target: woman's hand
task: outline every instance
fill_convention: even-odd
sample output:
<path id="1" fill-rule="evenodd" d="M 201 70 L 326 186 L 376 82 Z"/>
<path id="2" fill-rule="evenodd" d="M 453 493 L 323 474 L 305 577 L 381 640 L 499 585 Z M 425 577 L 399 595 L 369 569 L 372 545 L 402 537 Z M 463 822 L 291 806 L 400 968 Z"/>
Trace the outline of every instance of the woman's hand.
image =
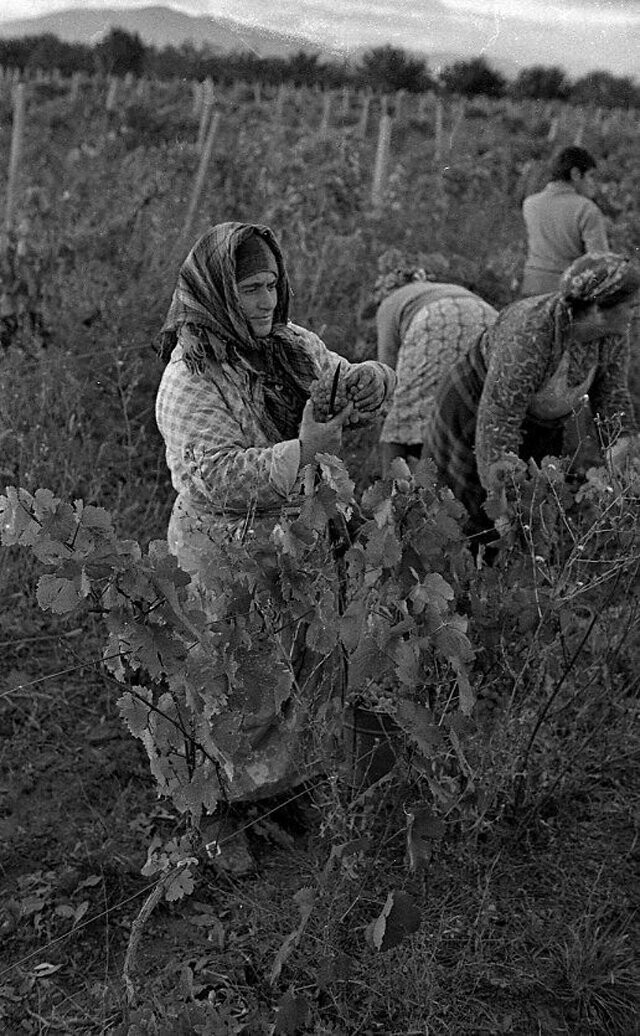
<path id="1" fill-rule="evenodd" d="M 345 380 L 347 393 L 357 411 L 374 411 L 381 405 L 385 397 L 385 384 L 378 370 L 368 362 L 354 365 L 348 373 Z"/>
<path id="2" fill-rule="evenodd" d="M 303 413 L 299 433 L 299 440 L 301 445 L 300 462 L 300 467 L 313 462 L 317 453 L 326 453 L 338 455 L 342 445 L 342 429 L 352 412 L 354 404 L 350 403 L 337 415 L 324 423 L 315 421 L 312 400 L 307 400 Z"/>

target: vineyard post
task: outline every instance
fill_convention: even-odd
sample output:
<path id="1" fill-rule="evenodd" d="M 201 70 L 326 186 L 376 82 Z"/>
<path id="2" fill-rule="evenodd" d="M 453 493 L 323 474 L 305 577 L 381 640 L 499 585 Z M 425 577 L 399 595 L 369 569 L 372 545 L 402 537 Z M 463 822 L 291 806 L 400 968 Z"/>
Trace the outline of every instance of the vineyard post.
<path id="1" fill-rule="evenodd" d="M 80 86 L 81 72 L 75 71 L 72 75 L 71 79 L 70 94 L 70 99 L 73 104 L 78 98 Z"/>
<path id="2" fill-rule="evenodd" d="M 150 85 L 149 81 L 141 77 L 138 81 L 136 89 L 136 97 L 141 100 L 145 100 L 147 98 L 148 90 Z"/>
<path id="3" fill-rule="evenodd" d="M 381 111 L 371 195 L 371 201 L 375 210 L 382 205 L 390 154 L 392 119 L 387 110 L 387 99 L 384 95 L 381 100 Z"/>
<path id="4" fill-rule="evenodd" d="M 367 130 L 370 107 L 371 97 L 370 93 L 367 91 L 362 98 L 362 107 L 358 124 L 357 131 L 358 136 L 362 139 L 365 139 Z"/>
<path id="5" fill-rule="evenodd" d="M 108 113 L 114 110 L 116 101 L 118 86 L 118 78 L 112 75 L 109 79 L 109 85 L 105 105 L 105 109 Z"/>
<path id="6" fill-rule="evenodd" d="M 396 92 L 395 96 L 394 113 L 396 122 L 399 122 L 403 117 L 405 113 L 405 91 L 401 89 Z"/>
<path id="7" fill-rule="evenodd" d="M 551 120 L 550 126 L 548 131 L 547 138 L 548 142 L 554 142 L 556 138 L 558 133 L 559 123 L 559 115 L 554 115 Z"/>
<path id="8" fill-rule="evenodd" d="M 323 101 L 323 111 L 320 126 L 318 131 L 320 136 L 326 136 L 329 131 L 331 111 L 332 101 L 332 96 L 331 91 L 324 92 Z"/>
<path id="9" fill-rule="evenodd" d="M 348 85 L 344 85 L 342 91 L 341 116 L 343 120 L 347 120 L 350 110 L 350 93 Z"/>
<path id="10" fill-rule="evenodd" d="M 132 87 L 134 83 L 134 77 L 132 72 L 128 71 L 124 78 L 124 86 L 127 92 L 130 92 Z"/>
<path id="11" fill-rule="evenodd" d="M 185 242 L 190 234 L 193 221 L 206 176 L 220 119 L 220 113 L 216 112 L 212 117 L 202 151 L 188 209 L 182 229 L 181 242 Z"/>
<path id="12" fill-rule="evenodd" d="M 443 120 L 443 102 L 441 97 L 437 97 L 435 109 L 434 147 L 434 162 L 439 165 L 442 159 Z"/>
<path id="13" fill-rule="evenodd" d="M 253 85 L 254 100 L 256 104 L 260 104 L 262 99 L 261 84 L 259 80 L 256 80 Z"/>
<path id="14" fill-rule="evenodd" d="M 465 99 L 461 98 L 458 103 L 457 108 L 450 135 L 449 144 L 449 150 L 451 150 L 464 121 L 465 115 Z"/>
<path id="15" fill-rule="evenodd" d="M 192 116 L 195 118 L 199 117 L 201 113 L 203 104 L 203 87 L 199 80 L 193 80 L 191 84 L 192 100 Z"/>
<path id="16" fill-rule="evenodd" d="M 287 88 L 284 81 L 279 84 L 277 92 L 274 110 L 274 117 L 276 122 L 278 123 L 282 122 L 283 118 L 284 106 L 287 94 Z"/>
<path id="17" fill-rule="evenodd" d="M 573 142 L 575 146 L 581 146 L 582 144 L 586 127 L 587 117 L 586 111 L 583 109 L 580 114 L 579 122 L 576 131 Z"/>
<path id="18" fill-rule="evenodd" d="M 214 102 L 213 83 L 208 77 L 202 85 L 202 106 L 196 146 L 198 152 L 202 154 L 212 114 Z"/>
<path id="19" fill-rule="evenodd" d="M 24 132 L 26 100 L 26 91 L 25 84 L 21 82 L 16 85 L 13 92 L 13 118 L 6 195 L 5 220 L 5 230 L 8 235 L 12 228 L 16 194 Z"/>

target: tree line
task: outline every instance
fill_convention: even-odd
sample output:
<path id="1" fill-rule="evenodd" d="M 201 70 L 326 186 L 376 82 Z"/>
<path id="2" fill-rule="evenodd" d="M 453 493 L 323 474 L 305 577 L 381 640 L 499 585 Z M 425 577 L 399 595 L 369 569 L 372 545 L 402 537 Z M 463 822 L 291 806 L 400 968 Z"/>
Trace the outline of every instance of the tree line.
<path id="1" fill-rule="evenodd" d="M 606 107 L 640 107 L 640 86 L 629 76 L 617 76 L 605 71 L 595 71 L 571 81 L 561 67 L 536 65 L 522 69 L 511 81 L 483 57 L 453 62 L 436 75 L 430 71 L 425 60 L 389 44 L 365 51 L 358 63 L 322 60 L 317 53 L 303 51 L 284 57 L 261 57 L 249 51 L 219 52 L 207 42 L 198 47 L 191 41 L 161 48 L 145 44 L 139 36 L 115 27 L 105 37 L 94 45 L 65 42 L 50 34 L 0 40 L 0 64 L 25 71 L 58 69 L 65 77 L 77 72 L 169 79 L 173 78 L 206 79 L 227 84 L 238 80 L 332 89 L 343 87 L 367 88 L 379 93 L 437 91 L 470 97 L 480 95 L 496 98 L 555 100 Z"/>

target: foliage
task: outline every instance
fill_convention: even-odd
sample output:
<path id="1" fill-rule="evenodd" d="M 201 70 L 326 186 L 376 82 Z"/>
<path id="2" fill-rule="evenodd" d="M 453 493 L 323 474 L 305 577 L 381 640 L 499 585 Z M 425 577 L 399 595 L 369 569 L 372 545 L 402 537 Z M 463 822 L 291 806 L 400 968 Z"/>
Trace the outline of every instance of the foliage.
<path id="1" fill-rule="evenodd" d="M 94 60 L 98 71 L 110 75 L 122 76 L 128 73 L 136 75 L 140 75 L 143 71 L 146 48 L 138 34 L 132 34 L 118 28 L 114 28 L 94 46 Z"/>
<path id="2" fill-rule="evenodd" d="M 421 92 L 433 86 L 433 81 L 429 75 L 424 61 L 411 56 L 401 49 L 388 44 L 384 46 L 373 48 L 365 52 L 361 60 L 360 76 L 364 84 L 385 93 L 392 93 L 402 90 L 413 92 Z"/>
<path id="3" fill-rule="evenodd" d="M 515 99 L 528 98 L 550 100 L 554 99 L 566 100 L 570 92 L 570 87 L 564 70 L 556 66 L 549 67 L 536 65 L 521 70 L 511 86 L 510 93 Z"/>
<path id="4" fill-rule="evenodd" d="M 325 89 L 366 86 L 383 93 L 400 91 L 423 92 L 438 88 L 468 96 L 502 97 L 507 93 L 515 98 L 569 99 L 576 104 L 594 104 L 609 107 L 640 106 L 640 91 L 631 78 L 596 70 L 572 83 L 558 67 L 537 65 L 522 69 L 511 83 L 482 56 L 452 64 L 436 77 L 431 75 L 424 60 L 390 43 L 365 51 L 358 64 L 319 59 L 317 52 L 301 50 L 287 56 L 262 56 L 246 50 L 219 53 L 206 44 L 196 47 L 192 41 L 161 47 L 143 43 L 139 36 L 114 27 L 105 37 L 92 46 L 62 41 L 52 34 L 0 40 L 0 65 L 21 70 L 59 71 L 64 76 L 95 71 L 122 76 L 128 73 L 169 81 L 176 78 L 201 80 L 208 78 L 224 87 L 237 82 L 272 84 L 288 83 L 297 87 L 321 87 Z"/>
<path id="5" fill-rule="evenodd" d="M 496 70 L 492 69 L 484 57 L 480 57 L 467 61 L 458 61 L 444 68 L 441 74 L 441 78 L 444 85 L 450 92 L 468 96 L 482 95 L 490 97 L 502 97 L 506 91 L 506 78 Z"/>

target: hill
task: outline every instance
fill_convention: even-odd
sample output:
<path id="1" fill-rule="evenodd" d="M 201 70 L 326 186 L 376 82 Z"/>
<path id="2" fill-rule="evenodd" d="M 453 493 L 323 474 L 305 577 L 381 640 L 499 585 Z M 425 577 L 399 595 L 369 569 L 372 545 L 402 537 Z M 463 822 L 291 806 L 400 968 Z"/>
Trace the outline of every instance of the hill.
<path id="1" fill-rule="evenodd" d="M 318 52 L 322 49 L 304 37 L 284 34 L 260 27 L 250 27 L 227 18 L 208 16 L 191 16 L 165 6 L 153 6 L 137 9 L 90 8 L 65 10 L 52 14 L 32 18 L 0 22 L 0 38 L 11 38 L 29 35 L 53 34 L 63 41 L 80 43 L 90 46 L 116 26 L 132 33 L 137 33 L 145 43 L 159 47 L 170 45 L 177 46 L 188 40 L 199 47 L 205 44 L 219 51 L 248 50 L 260 56 L 285 56 L 303 50 Z"/>

